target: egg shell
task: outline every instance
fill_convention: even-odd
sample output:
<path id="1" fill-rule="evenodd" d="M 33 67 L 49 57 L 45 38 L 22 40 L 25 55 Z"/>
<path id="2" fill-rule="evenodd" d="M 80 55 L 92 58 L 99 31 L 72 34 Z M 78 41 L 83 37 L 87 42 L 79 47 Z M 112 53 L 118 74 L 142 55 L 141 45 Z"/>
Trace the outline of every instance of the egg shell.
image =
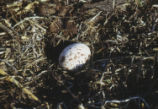
<path id="1" fill-rule="evenodd" d="M 77 70 L 83 66 L 90 58 L 91 54 L 90 48 L 86 45 L 82 43 L 74 43 L 68 46 L 64 49 L 63 50 L 60 55 L 59 58 L 59 65 L 63 68 L 67 70 L 68 70 L 72 71 Z"/>

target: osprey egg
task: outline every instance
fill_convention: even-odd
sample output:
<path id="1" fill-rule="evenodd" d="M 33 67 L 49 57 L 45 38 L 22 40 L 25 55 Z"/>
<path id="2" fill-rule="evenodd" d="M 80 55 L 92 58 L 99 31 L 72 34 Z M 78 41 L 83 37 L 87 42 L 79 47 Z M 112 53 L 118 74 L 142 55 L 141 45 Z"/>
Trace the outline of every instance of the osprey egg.
<path id="1" fill-rule="evenodd" d="M 80 68 L 90 59 L 91 53 L 90 48 L 86 45 L 82 43 L 74 43 L 69 45 L 65 48 L 64 48 L 59 57 L 59 65 L 63 68 L 70 71 L 76 70 Z"/>

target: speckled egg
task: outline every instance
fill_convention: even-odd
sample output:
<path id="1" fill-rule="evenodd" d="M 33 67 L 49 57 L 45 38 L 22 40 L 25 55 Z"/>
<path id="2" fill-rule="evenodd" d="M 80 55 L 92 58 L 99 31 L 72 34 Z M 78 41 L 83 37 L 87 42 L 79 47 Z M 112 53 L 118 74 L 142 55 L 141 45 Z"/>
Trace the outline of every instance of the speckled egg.
<path id="1" fill-rule="evenodd" d="M 61 67 L 67 70 L 68 70 L 72 71 L 77 70 L 83 66 L 90 58 L 91 54 L 90 48 L 86 45 L 82 43 L 75 43 L 71 44 L 64 49 L 63 50 L 60 55 L 59 58 L 59 63 Z"/>

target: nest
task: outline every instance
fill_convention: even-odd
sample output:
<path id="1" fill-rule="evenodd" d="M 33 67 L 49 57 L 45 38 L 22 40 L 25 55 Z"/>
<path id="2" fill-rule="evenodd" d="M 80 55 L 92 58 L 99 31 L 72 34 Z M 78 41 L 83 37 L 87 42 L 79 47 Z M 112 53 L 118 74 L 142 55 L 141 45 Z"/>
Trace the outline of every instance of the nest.
<path id="1" fill-rule="evenodd" d="M 84 0 L 75 1 L 71 0 L 63 1 L 58 0 L 48 1 L 37 0 L 29 1 L 15 1 L 6 0 L 9 2 L 0 2 L 0 108 L 42 108 L 47 109 L 51 108 L 64 109 L 112 109 L 116 108 L 125 109 L 141 109 L 158 108 L 157 102 L 158 98 L 158 79 L 158 23 L 157 25 L 158 7 L 155 1 L 134 1 L 126 2 L 121 0 L 110 2 L 101 0 L 97 1 L 93 0 L 84 1 Z M 61 51 L 68 45 L 75 42 L 82 42 L 87 44 L 91 48 L 92 56 L 89 64 L 85 65 L 83 69 L 73 72 L 65 71 L 58 65 L 58 58 Z"/>

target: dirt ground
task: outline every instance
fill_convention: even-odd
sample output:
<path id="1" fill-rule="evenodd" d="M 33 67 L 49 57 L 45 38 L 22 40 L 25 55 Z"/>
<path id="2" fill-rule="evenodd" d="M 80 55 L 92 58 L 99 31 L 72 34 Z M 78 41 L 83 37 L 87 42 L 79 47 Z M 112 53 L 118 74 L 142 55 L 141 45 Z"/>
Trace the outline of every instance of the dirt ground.
<path id="1" fill-rule="evenodd" d="M 31 109 L 35 108 L 40 109 L 158 109 L 158 27 L 158 2 L 154 0 L 74 0 L 1 0 L 0 3 L 0 109 Z M 86 44 L 90 47 L 92 54 L 89 62 L 81 69 L 77 71 L 66 71 L 59 66 L 58 59 L 61 52 L 66 46 L 75 42 L 81 42 Z"/>

